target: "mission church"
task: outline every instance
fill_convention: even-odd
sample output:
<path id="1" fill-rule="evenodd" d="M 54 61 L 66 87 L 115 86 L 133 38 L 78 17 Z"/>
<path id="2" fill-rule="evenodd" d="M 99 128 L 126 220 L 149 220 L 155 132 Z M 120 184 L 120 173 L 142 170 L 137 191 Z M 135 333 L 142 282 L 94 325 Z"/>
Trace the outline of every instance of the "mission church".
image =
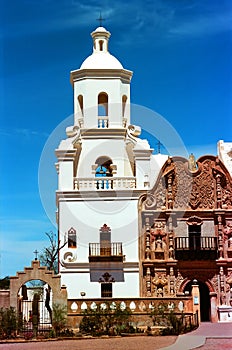
<path id="1" fill-rule="evenodd" d="M 93 53 L 83 61 L 79 69 L 71 71 L 71 82 L 74 92 L 74 124 L 66 129 L 67 138 L 61 141 L 56 151 L 57 160 L 58 188 L 56 192 L 58 233 L 61 246 L 59 261 L 59 270 L 62 284 L 67 286 L 68 299 L 77 298 L 81 295 L 90 298 L 113 298 L 132 297 L 165 298 L 191 294 L 193 280 L 198 282 L 201 301 L 201 318 L 206 321 L 217 320 L 218 310 L 228 308 L 231 312 L 232 298 L 232 188 L 231 143 L 218 142 L 218 156 L 205 155 L 196 160 L 192 154 L 188 159 L 178 156 L 170 156 L 163 154 L 154 154 L 148 141 L 140 138 L 140 127 L 130 124 L 130 87 L 132 72 L 124 68 L 117 58 L 110 54 L 108 47 L 110 32 L 101 26 L 91 33 L 93 41 Z"/>

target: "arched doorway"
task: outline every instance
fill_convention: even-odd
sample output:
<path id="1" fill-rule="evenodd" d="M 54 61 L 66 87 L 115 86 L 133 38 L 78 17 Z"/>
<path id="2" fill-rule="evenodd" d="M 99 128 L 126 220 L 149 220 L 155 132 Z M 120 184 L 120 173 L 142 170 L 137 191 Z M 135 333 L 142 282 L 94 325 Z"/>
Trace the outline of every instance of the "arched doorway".
<path id="1" fill-rule="evenodd" d="M 209 322 L 211 318 L 210 311 L 210 298 L 209 289 L 205 282 L 198 281 L 200 296 L 200 310 L 201 322 Z M 193 282 L 191 281 L 187 283 L 184 289 L 184 293 L 189 292 L 190 296 L 192 291 L 192 286 Z"/>
<path id="2" fill-rule="evenodd" d="M 21 331 L 25 333 L 33 332 L 36 327 L 36 332 L 41 332 L 50 331 L 52 322 L 52 291 L 50 286 L 45 282 L 41 280 L 29 280 L 21 286 L 18 292 L 18 314 L 20 318 L 21 322 Z"/>

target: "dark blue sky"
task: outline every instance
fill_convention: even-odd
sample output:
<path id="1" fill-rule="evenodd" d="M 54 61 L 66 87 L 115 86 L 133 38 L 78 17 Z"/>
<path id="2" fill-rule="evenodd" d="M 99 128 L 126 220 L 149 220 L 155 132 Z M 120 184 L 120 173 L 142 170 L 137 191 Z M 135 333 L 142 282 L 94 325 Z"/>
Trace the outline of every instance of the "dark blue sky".
<path id="1" fill-rule="evenodd" d="M 144 106 L 161 114 L 180 135 L 189 153 L 194 152 L 198 157 L 207 153 L 216 154 L 216 143 L 221 139 L 231 142 L 232 82 L 231 64 L 232 60 L 232 8 L 231 1 L 201 0 L 162 0 L 125 2 L 120 0 L 115 2 L 104 0 L 100 1 L 52 0 L 0 0 L 1 26 L 0 38 L 1 42 L 0 70 L 1 162 L 2 166 L 1 177 L 1 276 L 10 275 L 30 264 L 35 249 L 41 250 L 46 243 L 45 231 L 56 230 L 45 213 L 38 190 L 38 172 L 40 156 L 47 139 L 54 129 L 73 112 L 72 97 L 72 88 L 69 81 L 69 72 L 80 67 L 81 63 L 92 51 L 92 41 L 90 34 L 98 25 L 97 20 L 100 10 L 105 18 L 104 25 L 112 34 L 110 41 L 110 52 L 120 60 L 124 67 L 134 71 L 131 87 L 131 102 Z M 54 163 L 56 159 L 50 158 L 51 168 L 56 180 Z M 139 124 L 143 127 L 143 115 Z M 53 188 L 49 188 L 53 197 Z"/>

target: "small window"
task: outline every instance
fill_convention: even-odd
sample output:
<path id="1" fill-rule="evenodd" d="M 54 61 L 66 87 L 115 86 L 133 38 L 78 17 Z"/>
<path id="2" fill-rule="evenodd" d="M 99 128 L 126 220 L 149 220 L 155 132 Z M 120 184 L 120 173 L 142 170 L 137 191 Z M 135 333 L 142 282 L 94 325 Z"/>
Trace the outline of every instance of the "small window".
<path id="1" fill-rule="evenodd" d="M 123 95 L 122 98 L 122 114 L 123 118 L 125 114 L 125 109 L 127 100 L 127 96 L 125 95 Z"/>
<path id="2" fill-rule="evenodd" d="M 102 156 L 98 158 L 95 163 L 96 164 L 98 165 L 95 171 L 95 176 L 98 177 L 109 177 L 113 176 L 112 171 L 112 166 L 111 168 L 112 162 L 112 160 L 108 157 L 106 156 Z"/>
<path id="3" fill-rule="evenodd" d="M 68 248 L 76 248 L 77 244 L 76 239 L 76 230 L 72 228 L 68 231 Z"/>
<path id="4" fill-rule="evenodd" d="M 84 96 L 80 95 L 78 97 L 79 108 L 81 112 L 81 113 L 83 117 L 83 97 Z"/>
<path id="5" fill-rule="evenodd" d="M 108 298 L 110 297 L 111 299 L 112 295 L 112 283 L 101 283 L 101 297 L 108 297 Z"/>
<path id="6" fill-rule="evenodd" d="M 99 43 L 99 47 L 100 51 L 103 51 L 103 45 L 104 41 L 102 40 L 100 40 Z"/>
<path id="7" fill-rule="evenodd" d="M 98 116 L 108 116 L 108 95 L 105 93 L 103 92 L 98 95 Z"/>

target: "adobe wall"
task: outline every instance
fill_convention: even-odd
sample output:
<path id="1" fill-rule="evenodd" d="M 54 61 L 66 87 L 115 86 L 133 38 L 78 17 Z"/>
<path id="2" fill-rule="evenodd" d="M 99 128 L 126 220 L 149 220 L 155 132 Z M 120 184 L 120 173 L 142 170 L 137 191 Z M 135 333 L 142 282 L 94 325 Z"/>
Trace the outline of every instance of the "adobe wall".
<path id="1" fill-rule="evenodd" d="M 0 290 L 0 308 L 9 308 L 10 306 L 10 290 Z"/>

